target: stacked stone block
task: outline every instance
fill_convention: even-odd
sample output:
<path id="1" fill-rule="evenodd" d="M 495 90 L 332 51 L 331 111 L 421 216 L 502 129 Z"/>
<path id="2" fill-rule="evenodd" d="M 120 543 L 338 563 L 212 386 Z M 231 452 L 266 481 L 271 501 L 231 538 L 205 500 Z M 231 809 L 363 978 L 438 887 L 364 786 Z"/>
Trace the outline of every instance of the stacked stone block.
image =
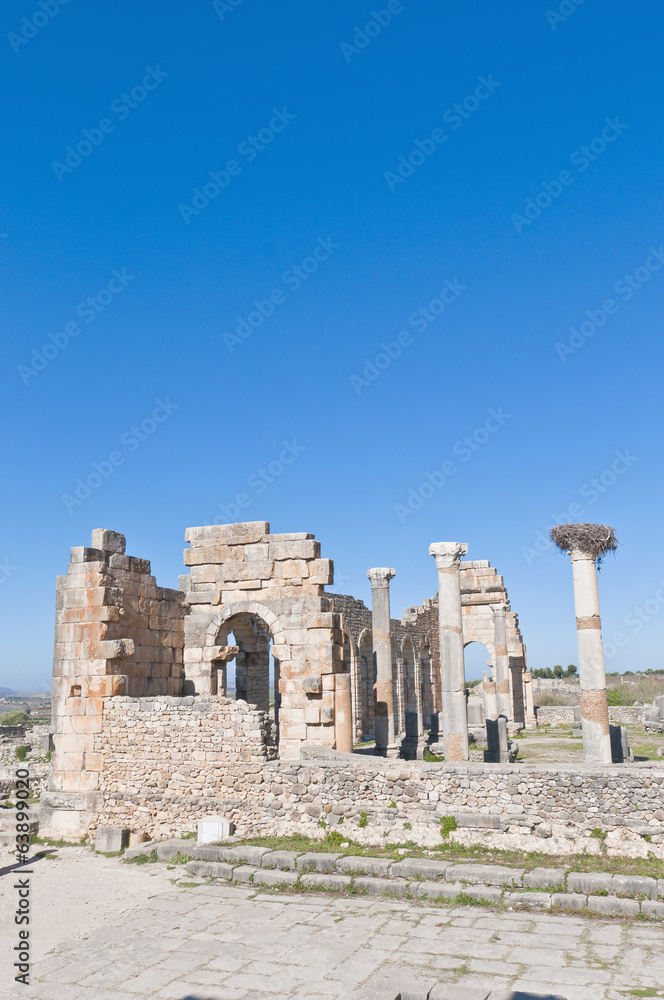
<path id="1" fill-rule="evenodd" d="M 94 799 L 85 799 L 99 788 L 99 777 L 104 765 L 104 757 L 94 750 L 94 735 L 102 731 L 104 698 L 121 695 L 179 694 L 181 689 L 184 636 L 183 620 L 187 610 L 180 592 L 159 587 L 151 574 L 149 561 L 126 555 L 124 535 L 105 529 L 93 530 L 91 547 L 73 547 L 67 576 L 58 577 L 57 584 L 53 692 L 53 727 L 54 749 L 48 792 L 58 793 L 51 803 L 51 812 L 67 808 L 67 792 L 73 795 L 74 812 L 63 820 L 75 830 L 77 823 L 85 827 L 85 815 L 94 805 Z M 50 807 L 47 792 L 43 808 Z"/>
<path id="2" fill-rule="evenodd" d="M 268 638 L 272 639 L 278 699 L 279 751 L 282 756 L 297 756 L 302 743 L 332 747 L 346 739 L 335 731 L 335 693 L 337 688 L 336 675 L 344 673 L 343 639 L 339 619 L 323 589 L 333 582 L 333 561 L 321 557 L 320 544 L 310 533 L 270 534 L 269 523 L 261 521 L 230 525 L 215 525 L 187 529 L 185 537 L 191 547 L 184 552 L 184 563 L 190 567 L 190 575 L 179 578 L 192 612 L 185 625 L 185 693 L 208 694 L 214 687 L 212 665 L 232 630 L 237 640 L 240 683 L 250 701 L 253 693 L 260 707 L 264 708 L 269 664 Z"/>

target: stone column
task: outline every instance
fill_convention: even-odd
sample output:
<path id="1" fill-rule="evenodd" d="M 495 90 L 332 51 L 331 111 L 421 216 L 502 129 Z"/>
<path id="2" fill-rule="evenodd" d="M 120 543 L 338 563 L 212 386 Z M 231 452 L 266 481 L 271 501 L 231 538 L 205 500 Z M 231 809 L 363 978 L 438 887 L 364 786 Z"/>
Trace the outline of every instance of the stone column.
<path id="1" fill-rule="evenodd" d="M 497 684 L 493 681 L 485 680 L 483 684 L 484 692 L 484 703 L 485 721 L 487 736 L 487 750 L 484 755 L 486 762 L 499 763 L 509 763 L 509 755 L 506 722 L 504 715 L 499 715 L 498 707 Z"/>
<path id="2" fill-rule="evenodd" d="M 351 673 L 338 673 L 334 675 L 335 681 L 335 696 L 334 700 L 335 718 L 335 750 L 347 753 L 352 753 L 353 747 L 351 687 Z"/>
<path id="3" fill-rule="evenodd" d="M 495 680 L 499 715 L 504 715 L 506 719 L 513 719 L 514 715 L 511 704 L 509 674 L 509 659 L 507 647 L 506 620 L 507 603 L 493 604 L 494 630 L 495 664 Z"/>
<path id="4" fill-rule="evenodd" d="M 594 764 L 611 764 L 612 760 L 605 672 L 595 555 L 576 547 L 570 551 L 572 564 L 578 648 L 584 762 Z"/>
<path id="5" fill-rule="evenodd" d="M 468 544 L 453 542 L 431 543 L 429 552 L 435 559 L 438 572 L 438 599 L 443 731 L 446 761 L 460 761 L 469 759 L 462 623 L 460 578 L 460 557 L 468 552 Z"/>
<path id="6" fill-rule="evenodd" d="M 375 693 L 375 756 L 398 757 L 399 751 L 395 736 L 394 700 L 393 691 L 391 630 L 390 619 L 389 584 L 396 574 L 395 569 L 379 567 L 368 570 L 367 574 L 372 586 L 372 623 L 373 655 L 376 672 Z"/>
<path id="7" fill-rule="evenodd" d="M 523 674 L 524 697 L 525 705 L 525 722 L 526 728 L 535 727 L 537 723 L 534 709 L 534 705 L 532 685 L 532 677 L 530 673 L 526 671 Z"/>

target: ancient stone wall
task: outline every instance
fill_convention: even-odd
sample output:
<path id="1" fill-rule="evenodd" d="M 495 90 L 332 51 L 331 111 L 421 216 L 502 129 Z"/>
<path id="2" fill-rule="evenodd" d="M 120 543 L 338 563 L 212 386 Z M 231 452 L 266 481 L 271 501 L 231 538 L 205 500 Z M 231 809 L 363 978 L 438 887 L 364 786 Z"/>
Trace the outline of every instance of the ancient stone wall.
<path id="1" fill-rule="evenodd" d="M 87 792 L 98 788 L 98 778 L 103 762 L 93 749 L 94 734 L 101 731 L 102 699 L 110 695 L 140 695 L 177 694 L 181 693 L 184 638 L 183 620 L 187 610 L 181 592 L 159 587 L 150 572 L 150 561 L 125 555 L 125 537 L 117 532 L 99 529 L 92 532 L 92 547 L 72 548 L 68 574 L 57 578 L 53 690 L 53 711 L 54 751 L 48 788 L 60 791 Z"/>
<path id="2" fill-rule="evenodd" d="M 574 706 L 543 706 L 536 708 L 537 721 L 538 725 L 572 725 L 575 720 L 575 711 Z M 609 722 L 616 725 L 637 724 L 643 720 L 643 706 L 609 706 Z"/>
<path id="3" fill-rule="evenodd" d="M 192 832 L 203 814 L 220 812 L 232 818 L 241 837 L 298 833 L 320 838 L 322 823 L 363 844 L 410 841 L 431 846 L 441 843 L 441 819 L 454 815 L 460 827 L 482 834 L 489 831 L 509 844 L 512 836 L 531 838 L 530 848 L 550 843 L 565 854 L 578 838 L 589 837 L 596 827 L 608 832 L 611 843 L 624 841 L 664 857 L 664 764 L 607 767 L 461 764 L 428 764 L 330 754 L 334 758 L 237 764 L 203 759 L 208 750 L 188 753 L 186 711 L 168 756 L 161 755 L 151 774 L 153 748 L 134 764 L 126 750 L 126 729 L 121 725 L 107 733 L 104 753 L 109 763 L 103 777 L 102 802 L 96 822 L 100 825 L 125 825 L 154 838 Z M 202 734 L 208 731 L 205 720 L 195 726 Z"/>

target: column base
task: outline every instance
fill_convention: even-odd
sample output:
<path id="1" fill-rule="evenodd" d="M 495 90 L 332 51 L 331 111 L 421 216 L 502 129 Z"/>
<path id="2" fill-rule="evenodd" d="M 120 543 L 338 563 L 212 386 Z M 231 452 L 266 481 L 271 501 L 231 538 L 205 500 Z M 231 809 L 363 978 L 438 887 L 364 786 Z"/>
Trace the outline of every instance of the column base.
<path id="1" fill-rule="evenodd" d="M 376 745 L 373 755 L 393 759 L 397 759 L 400 755 L 400 748 L 398 744 L 391 744 L 387 746 L 380 746 Z"/>
<path id="2" fill-rule="evenodd" d="M 402 759 L 419 760 L 424 760 L 424 751 L 427 745 L 424 735 L 417 737 L 406 736 L 401 743 L 401 754 Z"/>

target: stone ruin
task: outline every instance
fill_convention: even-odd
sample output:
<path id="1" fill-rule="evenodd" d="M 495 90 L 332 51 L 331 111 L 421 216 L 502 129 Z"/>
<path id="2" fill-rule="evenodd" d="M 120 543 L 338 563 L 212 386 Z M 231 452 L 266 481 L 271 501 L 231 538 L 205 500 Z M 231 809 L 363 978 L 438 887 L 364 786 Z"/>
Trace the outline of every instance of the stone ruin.
<path id="1" fill-rule="evenodd" d="M 126 555 L 124 535 L 110 530 L 94 530 L 91 547 L 74 547 L 67 576 L 58 577 L 53 692 L 53 754 L 47 789 L 40 802 L 40 830 L 45 836 L 81 837 L 102 826 L 127 827 L 138 839 L 189 832 L 206 816 L 225 816 L 241 835 L 321 834 L 320 829 L 345 820 L 355 825 L 352 836 L 368 843 L 409 830 L 416 843 L 440 843 L 439 821 L 451 814 L 459 827 L 492 836 L 561 837 L 606 823 L 611 835 L 639 838 L 645 829 L 654 845 L 664 841 L 664 811 L 660 808 L 663 773 L 645 771 L 606 781 L 603 736 L 597 739 L 601 686 L 595 651 L 590 675 L 580 655 L 581 687 L 590 678 L 592 690 L 581 706 L 592 713 L 589 741 L 584 727 L 585 762 L 600 769 L 568 778 L 564 772 L 511 763 L 506 746 L 506 726 L 535 723 L 523 641 L 501 577 L 487 561 L 462 561 L 467 545 L 435 542 L 430 548 L 438 573 L 438 594 L 394 619 L 390 617 L 389 588 L 394 569 L 371 568 L 372 609 L 356 598 L 330 592 L 334 568 L 311 533 L 272 534 L 266 521 L 188 528 L 184 562 L 190 569 L 176 590 L 158 587 L 146 560 Z M 476 640 L 489 650 L 492 677 L 483 684 L 482 718 L 493 737 L 484 763 L 470 763 L 468 699 L 463 669 L 463 648 Z M 444 745 L 445 763 L 422 763 L 430 719 L 432 743 Z M 235 661 L 236 698 L 227 689 L 228 663 Z M 375 737 L 375 748 L 352 753 L 356 742 Z M 270 657 L 274 679 L 274 705 L 270 706 Z"/>
<path id="2" fill-rule="evenodd" d="M 49 787 L 43 806 L 43 827 L 79 833 L 96 814 L 105 766 L 104 738 L 117 707 L 146 699 L 165 699 L 166 710 L 196 718 L 196 698 L 212 698 L 225 745 L 221 753 L 240 760 L 300 758 L 301 749 L 316 747 L 350 751 L 355 742 L 374 737 L 381 707 L 373 695 L 376 679 L 373 612 L 359 599 L 326 591 L 333 583 L 333 560 L 321 557 L 321 544 L 309 533 L 271 533 L 266 521 L 188 528 L 183 559 L 190 572 L 180 577 L 180 590 L 158 587 L 147 560 L 125 554 L 125 536 L 112 530 L 94 529 L 90 547 L 73 547 L 68 574 L 58 578 L 53 689 L 53 735 L 55 745 Z M 439 732 L 443 704 L 437 595 L 419 605 L 407 608 L 401 620 L 390 619 L 388 597 L 387 648 L 393 734 L 387 755 L 422 758 L 426 728 L 433 717 L 434 733 Z M 492 660 L 503 660 L 504 710 L 510 719 L 525 722 L 529 676 L 525 671 L 525 647 L 501 577 L 487 561 L 465 561 L 458 565 L 464 645 L 477 640 L 485 645 Z M 236 701 L 226 698 L 226 665 L 235 660 Z M 494 608 L 502 609 L 502 645 L 496 645 Z M 274 664 L 274 711 L 270 717 L 269 690 L 270 653 Z"/>

